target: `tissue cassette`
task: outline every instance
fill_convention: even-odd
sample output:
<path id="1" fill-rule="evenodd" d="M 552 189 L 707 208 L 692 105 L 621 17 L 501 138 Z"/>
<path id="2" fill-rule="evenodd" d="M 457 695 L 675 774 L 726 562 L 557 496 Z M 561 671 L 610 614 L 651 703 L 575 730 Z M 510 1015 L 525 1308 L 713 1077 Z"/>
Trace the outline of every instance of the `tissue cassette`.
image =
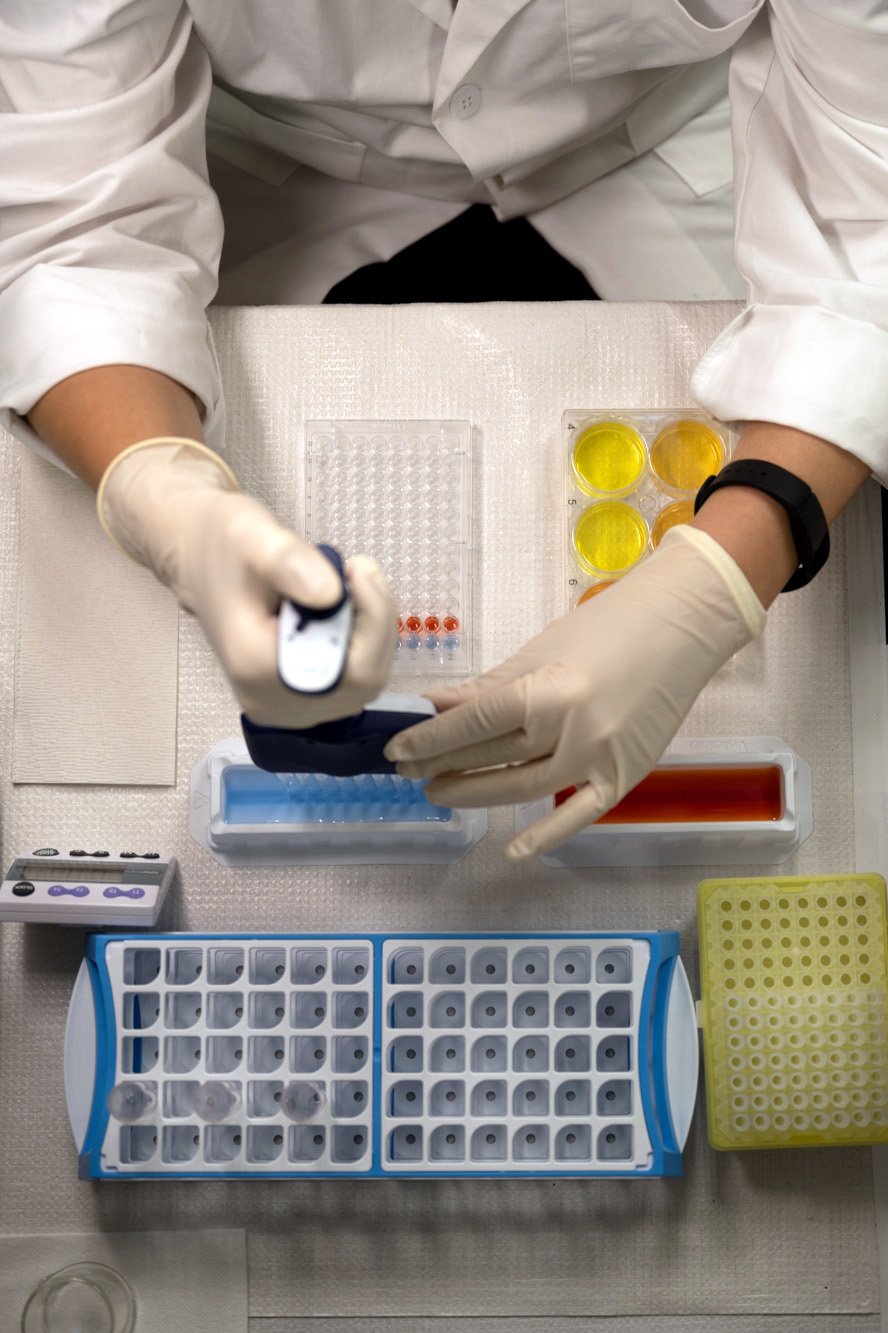
<path id="1" fill-rule="evenodd" d="M 394 671 L 412 673 L 429 671 L 468 674 L 471 669 L 472 629 L 472 428 L 469 422 L 446 420 L 389 420 L 307 421 L 305 451 L 305 536 L 314 542 L 330 544 L 347 556 L 365 552 L 381 565 L 398 609 L 398 635 Z"/>
<path id="2" fill-rule="evenodd" d="M 605 410 L 568 409 L 562 416 L 566 517 L 566 607 L 574 607 L 600 592 L 654 550 L 670 527 L 692 520 L 694 497 L 705 479 L 720 470 L 730 456 L 736 436 L 699 409 L 649 410 L 617 408 Z"/>
<path id="3" fill-rule="evenodd" d="M 726 1149 L 888 1143 L 888 946 L 884 878 L 873 873 L 839 876 L 706 880 L 697 889 L 702 993 L 700 1014 L 703 1031 L 709 1136 L 714 1148 Z"/>
<path id="4" fill-rule="evenodd" d="M 679 1174 L 697 1087 L 697 1036 L 693 1005 L 674 932 L 624 934 L 291 936 L 97 935 L 90 938 L 71 1002 L 65 1044 L 66 1096 L 83 1177 L 108 1179 L 174 1177 L 662 1176 Z M 198 1088 L 218 1079 L 234 1090 L 238 1108 L 225 1123 L 204 1124 L 194 1107 Z M 151 1109 L 138 1123 L 122 1123 L 110 1115 L 107 1098 L 116 1085 L 134 1080 L 148 1091 Z"/>

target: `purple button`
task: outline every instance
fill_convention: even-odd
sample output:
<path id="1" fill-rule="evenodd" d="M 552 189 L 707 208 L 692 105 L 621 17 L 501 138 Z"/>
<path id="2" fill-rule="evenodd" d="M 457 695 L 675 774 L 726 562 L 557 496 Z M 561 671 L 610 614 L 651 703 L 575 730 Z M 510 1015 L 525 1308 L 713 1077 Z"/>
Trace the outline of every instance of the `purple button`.
<path id="1" fill-rule="evenodd" d="M 53 885 L 48 888 L 48 896 L 55 897 L 59 897 L 67 892 L 66 887 L 58 883 Z"/>
<path id="2" fill-rule="evenodd" d="M 89 886 L 83 885 L 79 885 L 70 888 L 64 885 L 58 884 L 53 884 L 48 890 L 48 896 L 56 898 L 66 895 L 72 896 L 79 899 L 88 896 L 90 892 Z"/>
<path id="3" fill-rule="evenodd" d="M 126 897 L 132 899 L 140 899 L 145 896 L 145 890 L 139 886 L 128 889 L 123 889 L 117 886 L 110 886 L 104 890 L 103 896 L 110 899 L 115 899 L 121 897 Z"/>

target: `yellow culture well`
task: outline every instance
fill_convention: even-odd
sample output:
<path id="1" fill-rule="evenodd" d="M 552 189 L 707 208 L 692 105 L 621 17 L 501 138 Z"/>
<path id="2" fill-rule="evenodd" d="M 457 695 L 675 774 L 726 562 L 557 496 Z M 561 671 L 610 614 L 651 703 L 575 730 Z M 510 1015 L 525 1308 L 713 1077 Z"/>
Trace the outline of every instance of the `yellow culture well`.
<path id="1" fill-rule="evenodd" d="M 628 423 L 617 420 L 596 421 L 579 430 L 572 448 L 571 459 L 574 476 L 579 487 L 585 494 L 618 498 L 628 494 L 639 485 L 645 470 L 645 444 L 641 433 Z"/>
<path id="2" fill-rule="evenodd" d="M 572 536 L 575 555 L 580 566 L 588 573 L 600 576 L 617 575 L 627 572 L 645 553 L 649 538 L 648 527 L 641 513 L 631 505 L 619 500 L 606 500 L 592 504 L 584 510 L 575 524 Z"/>
<path id="3" fill-rule="evenodd" d="M 693 419 L 683 419 L 671 423 L 659 431 L 651 446 L 649 467 L 652 479 L 660 490 L 677 498 L 694 496 L 707 477 L 718 472 L 725 461 L 725 445 L 720 435 L 706 423 Z"/>
<path id="4" fill-rule="evenodd" d="M 709 1139 L 716 1149 L 746 1149 L 888 1142 L 888 940 L 885 880 L 877 874 L 834 876 L 707 880 L 699 885 L 697 897 L 702 997 L 699 1010 L 703 1036 Z"/>

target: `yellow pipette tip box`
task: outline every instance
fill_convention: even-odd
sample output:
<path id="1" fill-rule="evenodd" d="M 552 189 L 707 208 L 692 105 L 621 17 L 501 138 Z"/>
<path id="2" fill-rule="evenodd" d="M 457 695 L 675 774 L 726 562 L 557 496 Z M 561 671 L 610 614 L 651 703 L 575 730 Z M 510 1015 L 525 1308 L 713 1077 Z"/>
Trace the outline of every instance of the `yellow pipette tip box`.
<path id="1" fill-rule="evenodd" d="M 699 1007 L 703 1042 L 709 1140 L 717 1150 L 888 1143 L 888 929 L 885 879 L 873 873 L 836 876 L 706 880 L 699 885 L 697 898 L 702 998 Z"/>

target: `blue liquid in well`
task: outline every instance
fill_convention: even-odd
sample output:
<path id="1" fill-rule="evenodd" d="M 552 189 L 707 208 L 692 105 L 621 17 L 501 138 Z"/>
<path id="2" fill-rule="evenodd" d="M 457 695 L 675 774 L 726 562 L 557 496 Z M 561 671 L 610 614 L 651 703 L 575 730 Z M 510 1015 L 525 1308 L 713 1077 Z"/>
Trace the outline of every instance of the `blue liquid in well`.
<path id="1" fill-rule="evenodd" d="M 453 816 L 450 809 L 433 805 L 425 798 L 423 782 L 392 775 L 366 775 L 345 778 L 310 774 L 276 775 L 245 765 L 229 767 L 222 775 L 223 817 L 226 824 L 326 824 L 341 823 L 446 822 Z"/>

